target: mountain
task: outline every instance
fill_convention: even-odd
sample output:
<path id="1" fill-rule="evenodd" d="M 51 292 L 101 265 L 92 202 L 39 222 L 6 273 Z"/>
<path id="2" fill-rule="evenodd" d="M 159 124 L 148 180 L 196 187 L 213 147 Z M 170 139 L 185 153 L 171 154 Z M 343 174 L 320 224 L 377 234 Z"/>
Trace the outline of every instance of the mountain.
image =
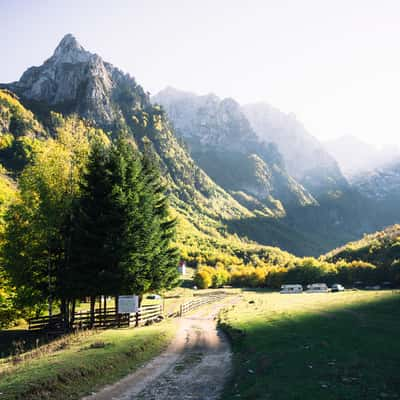
<path id="1" fill-rule="evenodd" d="M 171 88 L 167 88 L 152 97 L 153 103 L 162 105 L 173 124 L 177 135 L 184 139 L 188 146 L 192 156 L 201 168 L 218 184 L 230 193 L 245 206 L 267 215 L 283 216 L 286 212 L 286 208 L 310 205 L 315 205 L 316 201 L 309 192 L 287 173 L 284 162 L 281 155 L 274 144 L 260 140 L 236 101 L 230 98 L 222 99 L 213 94 L 201 96 Z"/>
<path id="2" fill-rule="evenodd" d="M 290 230 L 301 233 L 304 237 L 326 248 L 331 248 L 355 238 L 364 232 L 378 229 L 382 227 L 374 216 L 373 204 L 356 189 L 351 187 L 341 172 L 336 161 L 324 149 L 321 143 L 311 136 L 293 116 L 285 114 L 264 104 L 241 107 L 234 99 L 221 99 L 213 94 L 203 96 L 168 88 L 152 97 L 153 103 L 162 105 L 172 122 L 177 134 L 186 142 L 193 158 L 215 181 L 247 208 L 257 214 L 255 218 L 234 220 L 226 223 L 237 232 L 264 244 L 265 230 L 278 221 L 267 217 L 275 217 Z"/>
<path id="3" fill-rule="evenodd" d="M 16 111 L 26 113 L 27 119 L 32 118 L 32 127 L 36 127 L 47 136 L 51 130 L 51 112 L 56 111 L 64 115 L 76 114 L 108 132 L 114 138 L 120 131 L 128 134 L 139 150 L 149 152 L 161 167 L 163 177 L 170 193 L 170 202 L 178 218 L 180 243 L 188 243 L 192 251 L 198 252 L 200 244 L 194 246 L 193 237 L 201 240 L 203 252 L 209 252 L 210 241 L 219 242 L 221 247 L 228 248 L 232 242 L 246 243 L 232 234 L 244 235 L 243 231 L 235 229 L 237 220 L 243 222 L 252 234 L 259 215 L 267 217 L 284 211 L 279 199 L 271 199 L 269 208 L 254 197 L 239 191 L 230 193 L 217 184 L 193 159 L 185 145 L 176 135 L 167 117 L 161 108 L 151 103 L 148 95 L 132 76 L 124 73 L 100 57 L 85 50 L 72 35 L 68 34 L 63 38 L 51 57 L 40 66 L 28 68 L 19 81 L 0 85 L 1 92 L 14 99 L 19 104 L 17 108 L 6 105 L 13 115 L 9 122 L 4 118 L 4 130 L 9 128 L 12 137 L 16 131 L 15 121 L 21 121 L 26 117 L 18 118 Z M 277 221 L 270 219 L 263 224 L 261 243 L 282 247 L 300 254 L 316 254 L 323 248 L 313 239 L 309 239 L 296 230 Z M 258 168 L 264 176 L 259 179 L 269 179 L 269 173 L 258 158 L 253 157 L 247 166 L 250 170 Z M 303 196 L 305 202 L 313 202 L 312 198 L 298 185 L 299 194 L 287 187 L 288 195 L 297 200 Z M 258 189 L 264 185 L 254 180 L 252 184 Z M 18 172 L 11 163 L 8 168 L 14 173 Z M 273 168 L 279 170 L 279 161 Z M 14 163 L 15 159 L 11 154 L 10 161 Z M 261 151 L 269 151 L 267 146 Z M 235 166 L 230 166 L 232 174 Z"/>
<path id="4" fill-rule="evenodd" d="M 353 186 L 373 203 L 377 214 L 381 222 L 387 225 L 400 220 L 400 160 L 380 168 L 379 168 L 353 176 L 352 181 Z"/>
<path id="5" fill-rule="evenodd" d="M 50 111 L 55 110 L 67 114 L 76 113 L 115 135 L 118 131 L 125 131 L 132 136 L 138 148 L 143 149 L 147 143 L 161 167 L 168 182 L 173 200 L 177 208 L 181 208 L 185 214 L 189 214 L 187 204 L 206 217 L 232 218 L 249 217 L 251 213 L 211 180 L 194 162 L 188 153 L 178 142 L 170 127 L 167 119 L 159 108 L 152 106 L 148 96 L 134 78 L 109 64 L 100 57 L 85 50 L 72 35 L 68 34 L 63 38 L 51 57 L 38 67 L 31 67 L 24 73 L 19 81 L 0 85 L 17 94 L 23 105 L 31 109 L 45 125 Z"/>
<path id="6" fill-rule="evenodd" d="M 379 149 L 372 145 L 366 143 L 353 136 L 342 136 L 342 137 L 324 142 L 324 146 L 329 153 L 338 161 L 341 169 L 346 176 L 350 180 L 356 175 L 368 172 L 377 168 L 381 168 L 398 160 L 400 160 L 400 148 L 393 145 L 388 145 Z"/>
<path id="7" fill-rule="evenodd" d="M 133 77 L 84 49 L 72 35 L 65 35 L 51 57 L 40 66 L 28 68 L 19 81 L 0 85 L 0 161 L 15 177 L 29 159 L 30 148 L 36 140 L 44 140 L 52 134 L 52 112 L 56 111 L 64 115 L 76 114 L 88 124 L 101 128 L 113 138 L 121 132 L 129 136 L 140 151 L 149 153 L 159 165 L 166 185 L 169 189 L 171 205 L 179 222 L 179 240 L 192 255 L 200 258 L 213 253 L 209 250 L 216 244 L 226 252 L 233 242 L 241 246 L 253 240 L 263 245 L 278 246 L 300 255 L 315 255 L 353 239 L 362 232 L 380 229 L 379 215 L 368 198 L 349 186 L 330 156 L 313 154 L 321 160 L 321 168 L 303 168 L 306 172 L 292 176 L 288 169 L 284 154 L 275 143 L 256 132 L 241 106 L 232 99 L 220 99 L 215 95 L 199 96 L 170 89 L 152 100 Z M 299 146 L 306 146 L 308 142 L 300 142 Z M 163 109 L 157 102 L 162 103 L 168 114 Z"/>
<path id="8" fill-rule="evenodd" d="M 321 143 L 309 133 L 293 114 L 286 114 L 271 106 L 266 103 L 255 103 L 242 106 L 242 108 L 252 127 L 259 137 L 266 141 L 275 143 L 283 157 L 288 173 L 292 176 L 313 194 L 316 198 L 329 192 L 333 192 L 347 188 L 347 182 L 341 172 L 336 160 L 326 151 Z"/>
<path id="9" fill-rule="evenodd" d="M 123 116 L 123 110 L 114 106 L 122 102 L 132 110 L 140 109 L 148 105 L 148 97 L 132 77 L 109 64 L 103 61 L 101 57 L 85 50 L 71 34 L 67 34 L 61 41 L 50 58 L 38 67 L 32 67 L 25 71 L 19 81 L 4 86 L 18 95 L 36 110 L 44 105 L 49 107 L 53 110 L 68 113 L 76 113 L 87 119 L 91 119 L 103 126 L 114 127 Z"/>

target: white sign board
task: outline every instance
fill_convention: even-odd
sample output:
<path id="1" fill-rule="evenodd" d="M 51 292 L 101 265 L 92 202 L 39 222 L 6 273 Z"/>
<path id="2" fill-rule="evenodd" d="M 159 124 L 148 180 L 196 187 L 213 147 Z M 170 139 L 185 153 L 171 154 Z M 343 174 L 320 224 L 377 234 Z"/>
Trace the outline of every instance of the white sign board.
<path id="1" fill-rule="evenodd" d="M 138 312 L 138 307 L 139 301 L 138 296 L 134 295 L 126 295 L 122 296 L 118 296 L 118 314 L 134 313 Z"/>

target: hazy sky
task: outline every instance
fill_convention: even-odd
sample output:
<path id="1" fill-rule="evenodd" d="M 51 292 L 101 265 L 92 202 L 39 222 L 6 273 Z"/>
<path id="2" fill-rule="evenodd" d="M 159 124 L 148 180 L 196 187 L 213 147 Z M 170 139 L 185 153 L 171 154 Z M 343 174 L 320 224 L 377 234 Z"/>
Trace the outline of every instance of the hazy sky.
<path id="1" fill-rule="evenodd" d="M 313 135 L 323 140 L 334 137 L 351 134 L 371 143 L 400 143 L 400 1 L 370 0 L 240 0 L 128 0 L 124 1 L 78 0 L 53 1 L 29 0 L 0 0 L 0 82 L 16 81 L 27 67 L 40 64 L 49 57 L 65 33 L 73 33 L 84 47 L 133 75 L 146 90 L 154 93 L 168 85 L 202 94 L 212 92 L 222 97 L 230 96 L 242 103 L 258 101 L 266 101 L 283 111 L 295 113 Z"/>

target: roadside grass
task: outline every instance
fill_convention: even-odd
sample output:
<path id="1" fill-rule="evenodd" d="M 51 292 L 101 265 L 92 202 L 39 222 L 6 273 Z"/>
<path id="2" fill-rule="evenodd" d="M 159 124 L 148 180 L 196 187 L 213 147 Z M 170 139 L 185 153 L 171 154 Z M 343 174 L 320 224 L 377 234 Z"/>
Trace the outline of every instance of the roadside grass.
<path id="1" fill-rule="evenodd" d="M 165 349 L 175 333 L 176 324 L 171 321 L 161 323 L 138 329 L 113 329 L 102 331 L 87 331 L 61 338 L 50 344 L 41 347 L 23 355 L 0 360 L 0 399 L 8 400 L 21 399 L 27 400 L 46 399 L 77 399 L 101 386 L 114 382 L 136 369 Z"/>
<path id="2" fill-rule="evenodd" d="M 399 399 L 400 395 L 400 292 L 386 291 L 353 291 L 341 293 L 284 295 L 259 291 L 243 291 L 244 301 L 222 312 L 220 316 L 220 324 L 230 337 L 233 345 L 234 370 L 232 379 L 226 386 L 222 399 L 242 399 L 305 400 L 309 399 L 342 400 Z"/>

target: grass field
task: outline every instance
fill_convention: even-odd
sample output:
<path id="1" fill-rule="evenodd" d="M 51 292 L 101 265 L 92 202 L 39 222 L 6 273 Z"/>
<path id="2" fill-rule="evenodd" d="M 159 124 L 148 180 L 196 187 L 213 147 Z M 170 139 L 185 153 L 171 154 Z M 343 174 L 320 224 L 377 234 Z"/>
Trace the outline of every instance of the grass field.
<path id="1" fill-rule="evenodd" d="M 304 400 L 310 399 L 343 400 L 396 399 L 400 397 L 400 294 L 389 291 L 370 292 L 366 291 L 353 291 L 341 293 L 284 295 L 259 291 L 244 291 L 244 301 L 221 314 L 221 325 L 232 338 L 234 355 L 234 371 L 232 379 L 226 387 L 223 399 L 239 399 Z"/>
<path id="2" fill-rule="evenodd" d="M 77 399 L 100 384 L 104 385 L 115 381 L 122 377 L 159 353 L 167 346 L 174 334 L 175 328 L 173 322 L 165 322 L 138 329 L 119 329 L 96 332 L 87 331 L 64 337 L 38 349 L 16 357 L 0 360 L 0 399 L 4 400 L 17 399 L 29 400 L 34 399 L 50 399 L 54 400 Z"/>

